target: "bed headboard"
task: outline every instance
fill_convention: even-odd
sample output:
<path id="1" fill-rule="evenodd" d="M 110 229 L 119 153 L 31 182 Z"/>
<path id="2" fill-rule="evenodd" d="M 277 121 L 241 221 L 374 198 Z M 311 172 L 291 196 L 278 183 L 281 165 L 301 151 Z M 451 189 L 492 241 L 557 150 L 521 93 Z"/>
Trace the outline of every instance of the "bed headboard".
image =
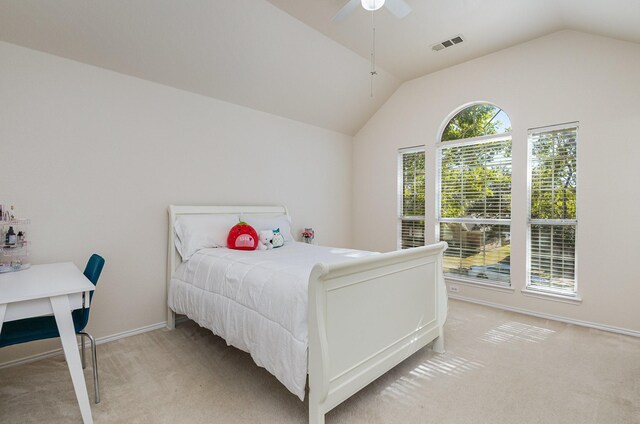
<path id="1" fill-rule="evenodd" d="M 206 214 L 238 214 L 239 218 L 249 216 L 264 215 L 262 216 L 289 215 L 286 207 L 282 206 L 260 206 L 256 205 L 238 206 L 214 206 L 180 205 L 170 205 L 168 209 L 169 216 L 168 225 L 168 245 L 167 268 L 166 282 L 167 286 L 167 296 L 168 296 L 170 280 L 177 266 L 181 264 L 182 259 L 175 246 L 175 237 L 174 224 L 177 218 L 183 215 Z M 175 314 L 168 307 L 168 315 L 167 326 L 172 329 L 175 324 Z"/>

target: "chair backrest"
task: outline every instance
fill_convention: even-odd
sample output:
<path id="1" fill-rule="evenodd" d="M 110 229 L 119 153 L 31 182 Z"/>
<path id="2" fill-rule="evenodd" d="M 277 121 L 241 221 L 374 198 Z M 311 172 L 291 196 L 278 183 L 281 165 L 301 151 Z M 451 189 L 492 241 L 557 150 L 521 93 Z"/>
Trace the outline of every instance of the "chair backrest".
<path id="1" fill-rule="evenodd" d="M 85 277 L 91 281 L 94 285 L 97 285 L 98 280 L 103 268 L 105 261 L 102 257 L 94 253 L 90 258 L 85 268 L 84 273 Z"/>
<path id="2" fill-rule="evenodd" d="M 106 260 L 97 254 L 92 254 L 86 266 L 83 274 L 96 286 Z M 84 329 L 88 322 L 91 303 L 95 291 L 91 291 L 90 294 L 90 303 L 88 308 L 84 308 L 79 310 L 73 311 L 73 320 L 76 331 L 80 331 Z"/>

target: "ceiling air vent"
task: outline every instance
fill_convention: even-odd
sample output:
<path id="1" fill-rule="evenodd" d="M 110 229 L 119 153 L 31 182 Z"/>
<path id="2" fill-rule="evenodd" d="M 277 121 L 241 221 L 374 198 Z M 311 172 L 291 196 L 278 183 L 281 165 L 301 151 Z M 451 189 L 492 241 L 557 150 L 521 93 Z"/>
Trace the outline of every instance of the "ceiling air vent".
<path id="1" fill-rule="evenodd" d="M 461 34 L 450 39 L 444 41 L 440 43 L 433 45 L 432 48 L 433 51 L 440 51 L 446 48 L 462 43 L 464 39 Z"/>

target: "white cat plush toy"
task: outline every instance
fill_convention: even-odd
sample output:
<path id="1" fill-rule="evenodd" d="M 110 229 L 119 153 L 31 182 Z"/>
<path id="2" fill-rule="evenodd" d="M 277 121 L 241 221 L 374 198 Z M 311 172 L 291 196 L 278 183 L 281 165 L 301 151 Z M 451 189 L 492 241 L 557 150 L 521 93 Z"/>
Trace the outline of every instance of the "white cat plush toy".
<path id="1" fill-rule="evenodd" d="M 277 248 L 283 246 L 285 243 L 284 237 L 281 233 L 279 228 L 274 230 L 273 231 L 273 237 L 271 241 L 273 248 Z"/>
<path id="2" fill-rule="evenodd" d="M 273 248 L 272 241 L 274 238 L 274 231 L 270 230 L 263 230 L 259 232 L 259 235 L 258 250 L 268 250 Z"/>

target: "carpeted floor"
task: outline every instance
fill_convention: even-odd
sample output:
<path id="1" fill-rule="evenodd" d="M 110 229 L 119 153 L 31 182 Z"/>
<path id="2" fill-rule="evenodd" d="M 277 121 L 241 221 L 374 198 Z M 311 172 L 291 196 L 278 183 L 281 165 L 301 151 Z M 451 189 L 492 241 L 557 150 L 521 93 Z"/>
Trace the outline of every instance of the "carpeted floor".
<path id="1" fill-rule="evenodd" d="M 426 347 L 329 413 L 326 424 L 421 423 L 566 423 L 623 424 L 640 423 L 640 339 L 507 312 L 458 301 L 450 301 L 449 317 L 445 329 L 446 354 L 438 355 Z M 102 403 L 92 406 L 95 423 L 306 423 L 307 405 L 288 392 L 276 379 L 253 363 L 249 355 L 226 345 L 224 341 L 190 321 L 180 324 L 175 331 L 159 330 L 98 346 Z M 46 360 L 0 370 L 0 423 L 65 423 L 82 422 L 67 368 L 62 355 Z M 90 366 L 85 372 L 90 398 L 94 401 Z"/>

